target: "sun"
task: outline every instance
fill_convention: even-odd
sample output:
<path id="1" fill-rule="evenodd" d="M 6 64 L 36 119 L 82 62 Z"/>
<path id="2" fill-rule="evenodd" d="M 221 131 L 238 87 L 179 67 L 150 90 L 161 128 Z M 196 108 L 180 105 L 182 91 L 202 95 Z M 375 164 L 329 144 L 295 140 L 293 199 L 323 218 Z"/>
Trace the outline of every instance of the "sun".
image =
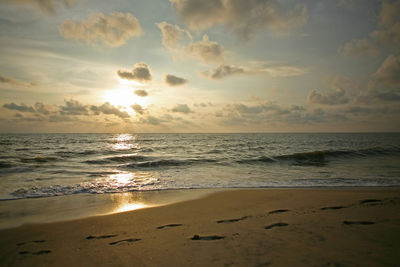
<path id="1" fill-rule="evenodd" d="M 105 101 L 117 107 L 122 107 L 126 109 L 130 109 L 130 107 L 134 104 L 138 104 L 142 106 L 143 107 L 147 107 L 147 100 L 148 96 L 144 97 L 141 97 L 134 94 L 135 89 L 128 85 L 121 84 L 120 86 L 114 89 L 104 91 L 103 97 Z"/>

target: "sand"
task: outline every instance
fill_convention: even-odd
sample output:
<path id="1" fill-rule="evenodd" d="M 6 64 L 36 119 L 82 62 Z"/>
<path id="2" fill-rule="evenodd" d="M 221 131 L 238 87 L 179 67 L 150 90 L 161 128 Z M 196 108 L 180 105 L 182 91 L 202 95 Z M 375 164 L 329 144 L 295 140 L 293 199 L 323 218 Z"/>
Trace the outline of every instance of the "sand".
<path id="1" fill-rule="evenodd" d="M 0 265 L 5 266 L 400 266 L 400 189 L 359 189 L 271 189 L 237 190 L 214 193 L 204 198 L 163 206 L 104 216 L 93 217 L 71 221 L 30 225 L 0 231 Z"/>

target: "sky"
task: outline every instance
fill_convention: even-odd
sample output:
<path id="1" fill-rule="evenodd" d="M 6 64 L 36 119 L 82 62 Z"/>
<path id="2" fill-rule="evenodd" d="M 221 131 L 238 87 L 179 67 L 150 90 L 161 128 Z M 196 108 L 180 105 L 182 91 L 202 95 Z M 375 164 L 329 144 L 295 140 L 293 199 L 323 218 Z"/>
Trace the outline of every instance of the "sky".
<path id="1" fill-rule="evenodd" d="M 51 133 L 72 132 L 87 133 L 158 132 L 163 133 L 208 132 L 360 132 L 400 131 L 400 0 L 360 0 L 300 1 L 278 0 L 120 0 L 108 1 L 81 0 L 1 0 L 0 6 L 0 133 Z"/>

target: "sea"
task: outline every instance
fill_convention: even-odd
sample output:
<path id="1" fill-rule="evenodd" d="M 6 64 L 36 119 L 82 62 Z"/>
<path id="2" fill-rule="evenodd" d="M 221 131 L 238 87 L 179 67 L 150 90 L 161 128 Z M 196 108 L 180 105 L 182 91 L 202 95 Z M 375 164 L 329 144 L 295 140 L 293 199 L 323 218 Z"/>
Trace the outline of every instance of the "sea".
<path id="1" fill-rule="evenodd" d="M 400 185 L 400 133 L 238 133 L 234 134 L 0 134 L 0 228 L 19 225 L 24 223 L 50 221 L 62 218 L 74 218 L 128 210 L 173 200 L 188 199 L 211 191 L 238 188 L 358 187 L 391 187 Z"/>

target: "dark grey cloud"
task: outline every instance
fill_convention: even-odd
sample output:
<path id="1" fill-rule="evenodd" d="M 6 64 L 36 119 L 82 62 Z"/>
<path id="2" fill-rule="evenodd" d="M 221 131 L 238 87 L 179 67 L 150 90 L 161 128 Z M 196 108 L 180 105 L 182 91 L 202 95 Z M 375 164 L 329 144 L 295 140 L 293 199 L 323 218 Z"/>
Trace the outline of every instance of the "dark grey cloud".
<path id="1" fill-rule="evenodd" d="M 175 75 L 168 74 L 164 76 L 164 82 L 170 86 L 179 86 L 184 84 L 188 82 L 187 81 L 186 79 L 175 76 Z"/>
<path id="2" fill-rule="evenodd" d="M 333 115 L 327 113 L 323 110 L 319 108 L 309 110 L 302 106 L 285 106 L 270 102 L 266 102 L 262 103 L 249 105 L 242 103 L 231 104 L 227 105 L 221 110 L 215 111 L 215 117 L 219 119 L 223 125 L 230 126 L 238 126 L 270 124 L 281 123 L 297 125 L 304 124 L 312 124 L 325 122 L 333 119 Z"/>
<path id="3" fill-rule="evenodd" d="M 89 115 L 89 109 L 87 105 L 84 105 L 80 103 L 80 102 L 76 100 L 71 99 L 69 100 L 64 100 L 64 105 L 59 107 L 61 116 L 62 115 Z"/>
<path id="4" fill-rule="evenodd" d="M 246 39 L 252 38 L 255 32 L 261 29 L 266 28 L 276 32 L 284 31 L 288 31 L 294 28 L 304 25 L 308 20 L 306 6 L 298 5 L 293 8 L 287 4 L 285 7 L 281 1 L 271 0 L 249 0 L 245 1 L 231 0 L 170 0 L 179 18 L 193 30 L 203 30 L 216 25 L 223 25 L 227 28 L 237 33 L 241 38 Z"/>
<path id="5" fill-rule="evenodd" d="M 1 75 L 0 76 L 0 83 L 7 83 L 12 84 L 16 85 L 14 84 L 19 84 L 19 81 L 18 81 L 13 78 Z"/>
<path id="6" fill-rule="evenodd" d="M 112 105 L 108 102 L 105 102 L 105 103 L 99 106 L 92 105 L 90 108 L 90 110 L 94 112 L 97 115 L 101 113 L 108 115 L 114 115 L 122 119 L 124 119 L 130 117 L 128 113 L 124 111 L 119 110 L 118 108 Z"/>
<path id="7" fill-rule="evenodd" d="M 20 105 L 13 103 L 7 103 L 3 105 L 3 107 L 10 110 L 14 110 L 22 112 L 29 112 L 34 113 L 35 111 L 35 109 L 31 106 L 25 105 L 27 104 L 21 103 Z"/>
<path id="8" fill-rule="evenodd" d="M 177 113 L 181 113 L 188 114 L 193 112 L 189 107 L 187 104 L 179 104 L 175 106 L 170 110 L 173 112 Z"/>
<path id="9" fill-rule="evenodd" d="M 165 121 L 163 119 L 152 116 L 148 116 L 146 117 L 142 117 L 140 120 L 141 123 L 153 125 L 159 125 Z"/>
<path id="10" fill-rule="evenodd" d="M 118 70 L 117 74 L 120 78 L 130 80 L 135 80 L 141 82 L 148 82 L 152 80 L 152 76 L 150 68 L 146 63 L 142 62 L 140 63 L 136 63 L 133 70 L 131 72 Z"/>
<path id="11" fill-rule="evenodd" d="M 345 44 L 341 52 L 341 55 L 347 57 L 355 57 L 365 55 L 374 56 L 378 56 L 380 52 L 380 50 L 378 46 L 374 42 L 370 41 L 367 39 L 360 39 L 358 40 L 352 40 L 352 41 Z"/>
<path id="12" fill-rule="evenodd" d="M 377 28 L 370 33 L 368 38 L 356 40 L 346 43 L 340 53 L 344 56 L 354 57 L 364 55 L 377 56 L 382 49 L 384 51 L 385 47 L 391 49 L 397 53 L 400 49 L 400 0 L 391 1 L 383 0 L 380 12 L 378 16 L 378 22 Z"/>
<path id="13" fill-rule="evenodd" d="M 130 39 L 141 35 L 142 31 L 141 27 L 137 19 L 133 15 L 129 13 L 113 12 L 107 16 L 102 13 L 97 13 L 90 16 L 87 20 L 74 22 L 68 19 L 59 27 L 59 32 L 64 38 L 79 41 L 83 41 L 89 44 L 96 44 L 101 43 L 111 47 L 118 47 L 123 45 Z"/>
<path id="14" fill-rule="evenodd" d="M 35 103 L 34 107 L 36 111 L 37 112 L 45 115 L 49 115 L 52 112 L 51 107 L 40 102 L 36 102 L 38 103 Z"/>
<path id="15" fill-rule="evenodd" d="M 349 103 L 349 99 L 346 95 L 346 94 L 345 90 L 341 88 L 337 88 L 336 90 L 332 92 L 320 93 L 315 90 L 311 91 L 308 95 L 308 101 L 313 104 L 330 105 L 340 105 Z"/>
<path id="16" fill-rule="evenodd" d="M 211 79 L 217 80 L 230 76 L 238 74 L 242 74 L 249 73 L 248 71 L 241 67 L 236 66 L 232 65 L 221 65 L 216 68 L 212 70 L 206 71 L 202 71 L 201 73 L 202 75 Z"/>
<path id="17" fill-rule="evenodd" d="M 385 60 L 380 67 L 372 77 L 379 81 L 386 85 L 389 85 L 400 86 L 400 56 L 389 55 Z"/>
<path id="18" fill-rule="evenodd" d="M 144 110 L 145 111 L 142 106 L 138 104 L 135 104 L 130 107 L 138 114 L 142 114 L 140 115 L 144 114 Z"/>
<path id="19" fill-rule="evenodd" d="M 135 90 L 134 93 L 134 94 L 141 97 L 145 97 L 148 96 L 148 92 L 147 91 L 142 89 L 137 89 L 139 90 Z"/>

